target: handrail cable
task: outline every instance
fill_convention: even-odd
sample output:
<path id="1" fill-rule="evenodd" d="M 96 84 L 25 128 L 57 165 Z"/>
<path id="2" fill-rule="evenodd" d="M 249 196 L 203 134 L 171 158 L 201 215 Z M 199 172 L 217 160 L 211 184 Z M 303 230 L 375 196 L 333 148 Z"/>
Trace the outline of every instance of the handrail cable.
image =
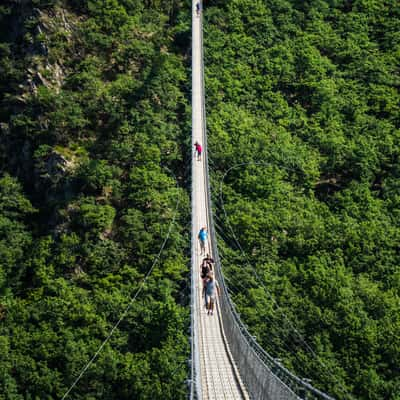
<path id="1" fill-rule="evenodd" d="M 209 178 L 208 152 L 207 137 L 207 125 L 205 99 L 204 55 L 203 34 L 203 1 L 199 0 L 201 12 L 198 14 L 200 26 L 199 38 L 200 42 L 200 82 L 202 94 L 201 97 L 201 109 L 202 127 L 201 132 L 203 147 L 204 174 L 203 174 L 205 193 L 205 199 L 206 219 L 209 230 L 210 236 L 208 239 L 208 246 L 211 254 L 217 251 L 216 244 L 212 239 L 213 226 L 211 202 Z M 233 374 L 233 378 L 236 382 L 238 393 L 244 399 L 248 399 L 249 397 L 236 366 L 230 350 L 230 343 L 228 344 L 223 326 L 223 322 L 220 316 L 223 312 L 220 308 L 219 301 L 217 302 L 218 316 L 220 319 L 220 330 L 223 338 L 222 340 L 225 346 L 227 358 L 232 366 Z"/>
<path id="2" fill-rule="evenodd" d="M 155 257 L 151 266 L 142 280 L 139 287 L 136 292 L 131 298 L 128 304 L 119 319 L 114 325 L 107 336 L 92 357 L 82 369 L 78 376 L 63 396 L 61 400 L 66 399 L 69 394 L 80 380 L 85 373 L 94 362 L 101 351 L 110 339 L 112 336 L 115 330 L 126 316 L 136 299 L 142 291 L 147 280 L 151 274 L 155 266 L 160 259 L 160 257 L 169 238 L 172 230 L 172 226 L 174 225 L 178 211 L 178 209 L 180 202 L 180 197 L 178 192 L 173 217 L 169 225 L 169 228 L 162 244 L 158 253 Z M 176 187 L 179 187 L 176 180 Z"/>
<path id="3" fill-rule="evenodd" d="M 252 338 L 240 319 L 231 300 L 225 284 L 220 262 L 213 217 L 210 182 L 208 153 L 208 146 L 205 107 L 205 99 L 203 98 L 202 100 L 204 104 L 203 110 L 204 116 L 204 123 L 203 132 L 205 163 L 206 172 L 205 177 L 206 183 L 207 207 L 209 211 L 208 216 L 209 220 L 209 227 L 213 250 L 216 263 L 216 270 L 217 274 L 223 294 L 222 303 L 226 303 L 228 309 L 222 310 L 222 319 L 225 326 L 224 319 L 228 317 L 226 313 L 230 313 L 240 330 L 242 338 L 249 344 L 249 338 Z M 282 389 L 279 389 L 281 394 L 285 394 L 285 398 L 290 399 L 298 399 L 297 395 L 292 390 L 287 384 L 276 375 L 275 380 Z M 259 359 L 260 362 L 263 362 L 260 357 L 261 352 L 258 348 L 254 353 L 254 356 Z M 202 57 L 203 60 L 202 71 L 203 88 L 204 86 L 204 57 Z M 203 30 L 201 28 L 202 52 L 204 52 L 203 39 Z M 256 391 L 260 392 L 261 388 L 258 387 Z M 239 368 L 239 372 L 243 373 L 244 371 Z M 250 389 L 246 383 L 246 389 Z M 254 351 L 255 346 L 251 346 Z M 235 362 L 239 361 L 236 357 Z M 247 335 L 243 334 L 247 331 Z"/>
<path id="4" fill-rule="evenodd" d="M 269 292 L 254 266 L 250 262 L 247 255 L 243 249 L 229 221 L 225 206 L 223 199 L 223 186 L 225 178 L 232 169 L 248 165 L 277 166 L 271 163 L 253 161 L 255 162 L 249 162 L 239 163 L 226 170 L 220 181 L 220 186 L 219 190 L 221 205 L 226 221 L 238 248 L 244 257 L 248 266 L 252 269 L 256 278 L 270 299 L 285 318 L 291 328 L 297 335 L 305 347 L 326 370 L 330 373 L 332 372 L 315 352 L 295 326 L 294 324 L 282 309 L 270 292 Z M 349 398 L 353 398 L 338 379 L 337 382 L 342 390 Z M 288 171 L 293 171 L 292 169 L 285 167 L 282 168 Z"/>
<path id="5" fill-rule="evenodd" d="M 243 293 L 243 290 L 246 291 L 250 289 L 256 289 L 260 287 L 252 286 L 245 286 L 241 280 L 234 280 L 234 277 L 230 275 L 229 277 L 224 274 L 224 278 L 228 283 L 227 288 L 228 292 L 232 295 L 236 295 L 239 293 Z M 304 361 L 298 355 L 295 350 L 296 348 L 293 343 L 294 342 L 284 340 L 281 345 L 298 360 L 299 364 Z M 279 331 L 281 331 L 285 328 L 278 323 L 266 315 L 264 321 L 270 325 L 275 327 Z M 273 331 L 268 335 L 276 338 L 280 338 L 279 333 Z M 227 258 L 220 255 L 220 261 Z M 247 325 L 243 322 L 247 329 L 248 329 Z M 225 240 L 222 238 L 223 242 Z M 268 337 L 265 338 L 268 340 Z M 292 345 L 292 347 L 289 346 Z"/>
<path id="6" fill-rule="evenodd" d="M 219 303 L 221 310 L 221 318 L 226 336 L 229 343 L 229 347 L 242 379 L 250 395 L 255 399 L 265 399 L 278 398 L 288 400 L 297 400 L 308 395 L 315 399 L 334 400 L 327 395 L 314 388 L 307 382 L 299 378 L 293 374 L 262 349 L 243 323 L 240 318 L 231 299 L 225 282 L 219 257 L 216 234 L 213 217 L 209 169 L 204 86 L 204 55 L 202 20 L 201 18 L 201 64 L 202 97 L 201 95 L 203 124 L 202 134 L 203 136 L 206 198 L 207 217 L 211 243 L 215 262 L 215 271 L 221 287 L 222 293 Z M 201 386 L 198 382 L 196 386 Z"/>

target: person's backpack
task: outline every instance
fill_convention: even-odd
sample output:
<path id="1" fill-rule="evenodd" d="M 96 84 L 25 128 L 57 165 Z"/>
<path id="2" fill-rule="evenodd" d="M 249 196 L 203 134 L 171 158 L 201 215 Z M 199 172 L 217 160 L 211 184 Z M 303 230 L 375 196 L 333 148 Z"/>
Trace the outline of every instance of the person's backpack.
<path id="1" fill-rule="evenodd" d="M 207 262 L 203 262 L 201 272 L 201 278 L 204 279 L 206 278 L 208 273 L 210 272 L 210 268 L 208 263 Z"/>

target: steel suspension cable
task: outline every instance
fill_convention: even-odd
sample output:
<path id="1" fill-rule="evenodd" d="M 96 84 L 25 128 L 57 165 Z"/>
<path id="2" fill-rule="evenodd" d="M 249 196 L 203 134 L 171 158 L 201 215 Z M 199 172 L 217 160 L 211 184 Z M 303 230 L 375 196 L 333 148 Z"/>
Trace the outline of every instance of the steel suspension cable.
<path id="1" fill-rule="evenodd" d="M 246 261 L 246 263 L 253 271 L 256 278 L 270 299 L 276 306 L 291 328 L 296 334 L 305 347 L 322 366 L 333 376 L 332 372 L 320 358 L 298 330 L 290 319 L 282 309 L 265 285 L 254 266 L 250 262 L 246 253 L 240 243 L 229 221 L 223 198 L 223 184 L 226 177 L 231 170 L 248 165 L 267 166 L 276 166 L 269 162 L 256 162 L 245 162 L 236 164 L 232 166 L 227 170 L 225 172 L 220 181 L 220 185 L 219 190 L 221 205 L 225 218 L 226 223 L 239 250 Z M 341 390 L 350 400 L 352 397 L 348 391 L 343 386 L 341 382 L 337 380 Z M 291 171 L 295 172 L 294 169 L 286 167 L 281 167 L 287 171 Z"/>
<path id="2" fill-rule="evenodd" d="M 113 326 L 106 338 L 103 341 L 95 353 L 92 357 L 82 369 L 81 371 L 70 387 L 68 389 L 63 396 L 61 400 L 67 399 L 67 397 L 83 376 L 85 373 L 94 362 L 104 347 L 111 338 L 114 332 L 118 327 L 122 321 L 126 316 L 133 304 L 139 295 L 142 291 L 147 280 L 151 274 L 159 260 L 167 242 L 169 238 L 178 213 L 178 209 L 180 202 L 180 197 L 178 192 L 177 199 L 174 210 L 173 218 L 169 224 L 169 228 L 158 253 L 155 257 L 151 266 L 142 280 L 138 288 L 135 293 L 131 298 L 128 304 L 125 308 L 122 314 L 118 320 Z"/>

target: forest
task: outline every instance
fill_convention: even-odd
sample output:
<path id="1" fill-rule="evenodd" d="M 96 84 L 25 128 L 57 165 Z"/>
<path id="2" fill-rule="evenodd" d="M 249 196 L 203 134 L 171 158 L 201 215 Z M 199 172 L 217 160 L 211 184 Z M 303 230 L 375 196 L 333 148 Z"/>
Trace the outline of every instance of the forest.
<path id="1" fill-rule="evenodd" d="M 337 399 L 398 400 L 400 395 L 400 269 L 399 239 L 400 235 L 400 131 L 399 127 L 400 6 L 397 1 L 349 0 L 223 0 L 210 2 L 205 9 L 205 47 L 207 120 L 216 222 L 223 269 L 238 311 L 260 344 L 287 367 Z"/>
<path id="2" fill-rule="evenodd" d="M 70 399 L 182 399 L 186 397 L 187 362 L 190 352 L 188 340 L 189 311 L 188 307 L 189 257 L 187 224 L 190 220 L 189 199 L 186 189 L 190 122 L 189 88 L 190 12 L 182 1 L 167 2 L 132 0 L 36 0 L 19 2 L 8 0 L 0 4 L 0 356 L 0 400 L 61 399 L 96 352 L 120 317 L 125 316 L 96 359 L 69 394 Z M 135 301 L 131 301 L 139 288 L 143 288 Z M 168 237 L 159 260 L 157 255 Z M 143 279 L 155 263 L 144 285 Z"/>
<path id="3" fill-rule="evenodd" d="M 187 395 L 189 340 L 191 107 L 190 102 L 190 0 L 3 0 L 0 11 L 0 400 L 60 400 L 74 384 L 69 397 L 78 400 L 184 399 Z M 394 0 L 204 0 L 204 24 L 206 107 L 214 209 L 223 271 L 238 312 L 260 344 L 289 369 L 337 399 L 400 400 L 400 245 L 400 91 L 400 4 Z M 107 338 L 104 348 L 74 386 L 77 377 Z"/>

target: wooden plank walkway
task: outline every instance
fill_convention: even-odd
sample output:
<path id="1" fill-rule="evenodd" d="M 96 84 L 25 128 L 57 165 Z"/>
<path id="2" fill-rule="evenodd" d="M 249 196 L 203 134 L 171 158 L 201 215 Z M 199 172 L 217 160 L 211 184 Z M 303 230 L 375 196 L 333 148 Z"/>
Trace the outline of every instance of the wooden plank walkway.
<path id="1" fill-rule="evenodd" d="M 201 398 L 218 400 L 229 399 L 249 399 L 229 351 L 229 347 L 224 336 L 219 307 L 214 311 L 214 315 L 207 315 L 202 296 L 202 283 L 200 277 L 200 266 L 203 256 L 200 255 L 200 248 L 197 236 L 202 225 L 208 227 L 207 203 L 206 190 L 204 156 L 200 162 L 193 158 L 192 164 L 192 233 L 193 237 L 192 246 L 196 247 L 192 251 L 192 272 L 194 276 L 197 306 L 196 327 L 196 347 L 200 353 L 199 358 L 197 376 L 201 386 Z M 192 7 L 192 145 L 197 141 L 203 146 L 204 142 L 203 133 L 204 122 L 203 115 L 203 101 L 202 66 L 201 15 L 197 16 L 196 7 L 197 0 L 193 0 Z M 212 254 L 210 241 L 206 248 L 206 253 Z"/>

